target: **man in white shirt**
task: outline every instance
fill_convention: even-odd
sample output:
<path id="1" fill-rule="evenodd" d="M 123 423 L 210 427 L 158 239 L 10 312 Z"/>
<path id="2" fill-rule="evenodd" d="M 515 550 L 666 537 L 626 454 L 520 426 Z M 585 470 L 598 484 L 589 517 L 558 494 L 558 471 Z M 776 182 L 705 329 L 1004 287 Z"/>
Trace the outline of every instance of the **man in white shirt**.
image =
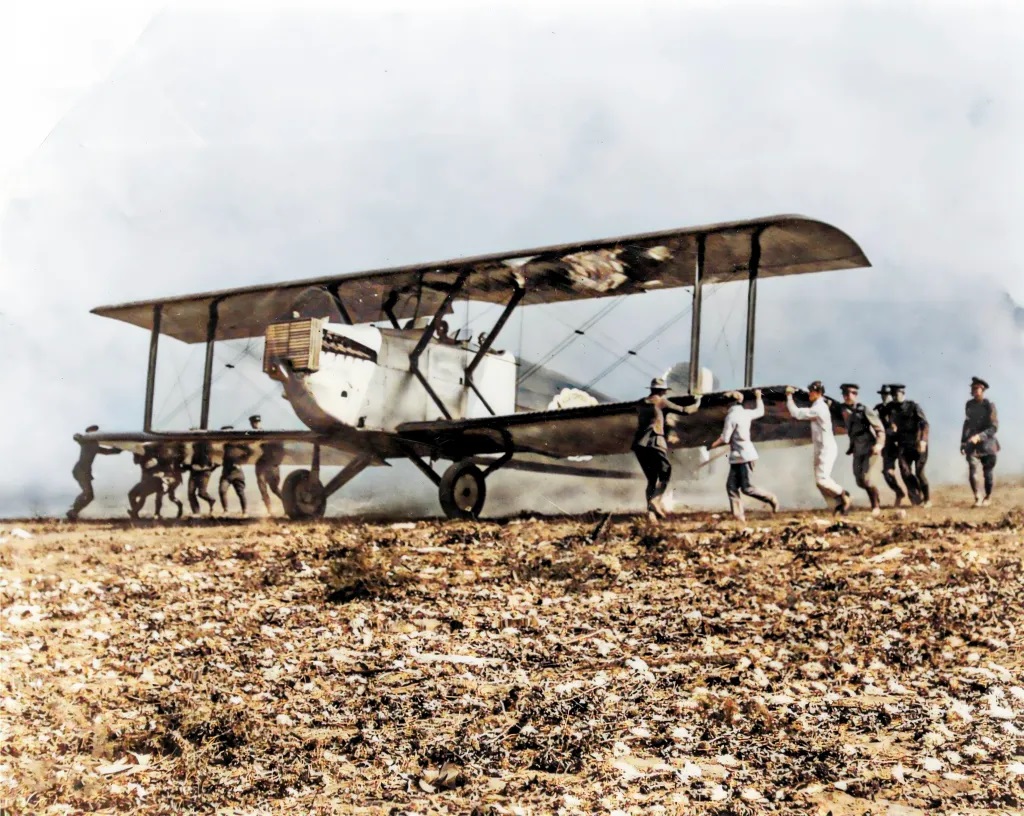
<path id="1" fill-rule="evenodd" d="M 793 399 L 794 387 L 786 387 L 787 407 L 791 416 L 796 419 L 811 422 L 811 434 L 814 457 L 814 471 L 816 486 L 827 502 L 831 500 L 836 501 L 835 513 L 847 513 L 852 503 L 851 495 L 830 477 L 837 458 L 838 451 L 832 428 L 831 412 L 824 398 L 824 387 L 820 381 L 815 381 L 808 386 L 810 404 L 808 408 L 798 408 Z"/>
<path id="2" fill-rule="evenodd" d="M 711 444 L 710 448 L 728 444 L 730 448 L 728 456 L 730 467 L 727 488 L 732 513 L 735 518 L 742 521 L 745 517 L 742 499 L 743 494 L 768 504 L 775 513 L 779 507 L 775 496 L 753 485 L 749 478 L 758 454 L 751 440 L 751 422 L 764 416 L 764 405 L 762 399 L 762 393 L 759 389 L 754 391 L 755 409 L 744 409 L 743 404 L 743 394 L 737 391 L 728 392 L 725 396 L 733 401 L 726 415 L 721 436 Z"/>

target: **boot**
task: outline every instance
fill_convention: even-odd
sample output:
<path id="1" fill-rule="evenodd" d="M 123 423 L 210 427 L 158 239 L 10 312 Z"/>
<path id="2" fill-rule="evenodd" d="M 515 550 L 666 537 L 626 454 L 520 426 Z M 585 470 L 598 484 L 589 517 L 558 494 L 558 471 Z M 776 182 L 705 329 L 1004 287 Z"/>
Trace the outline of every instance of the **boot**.
<path id="1" fill-rule="evenodd" d="M 881 503 L 878 488 L 874 488 L 869 491 L 869 496 L 871 507 L 871 515 L 877 518 L 880 514 L 880 507 Z"/>
<path id="2" fill-rule="evenodd" d="M 647 508 L 648 512 L 648 518 L 651 519 L 656 520 L 665 518 L 665 513 L 660 507 L 657 499 L 653 499 L 648 502 Z"/>
<path id="3" fill-rule="evenodd" d="M 849 493 L 844 491 L 842 495 L 839 498 L 833 514 L 840 515 L 845 515 L 849 510 L 852 505 L 852 499 Z"/>

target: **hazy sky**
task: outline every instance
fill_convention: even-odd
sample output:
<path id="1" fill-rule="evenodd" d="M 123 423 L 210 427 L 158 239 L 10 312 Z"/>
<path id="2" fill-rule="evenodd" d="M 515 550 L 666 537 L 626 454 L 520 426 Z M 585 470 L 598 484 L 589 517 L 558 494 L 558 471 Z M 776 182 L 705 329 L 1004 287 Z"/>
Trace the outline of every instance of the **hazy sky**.
<path id="1" fill-rule="evenodd" d="M 1014 435 L 1024 417 L 1018 335 L 1001 293 L 1024 297 L 1016 235 L 1022 211 L 1024 108 L 1020 97 L 1024 13 L 1017 4 L 824 3 L 436 4 L 261 6 L 220 5 L 217 10 L 143 2 L 89 7 L 51 1 L 0 12 L 0 333 L 6 356 L 0 381 L 7 395 L 0 513 L 61 505 L 74 494 L 72 433 L 93 421 L 109 428 L 138 428 L 141 418 L 147 336 L 140 330 L 87 314 L 95 304 L 795 211 L 836 224 L 859 241 L 875 268 L 766 283 L 761 289 L 757 380 L 767 383 L 859 379 L 868 391 L 891 379 L 905 380 L 937 426 L 935 458 L 956 474 L 958 425 L 971 374 L 990 377 L 1004 423 L 1004 469 L 1015 471 L 1024 447 Z M 628 304 L 553 366 L 594 372 L 686 305 L 683 292 L 652 305 Z M 723 287 L 711 303 L 704 344 L 726 386 L 742 375 L 743 287 Z M 651 371 L 687 357 L 688 325 L 685 321 L 647 348 L 638 368 L 622 367 L 601 386 L 618 397 L 641 392 Z M 168 412 L 198 385 L 198 353 L 171 341 L 158 406 Z M 214 408 L 217 423 L 262 400 L 272 384 L 251 372 L 225 371 L 223 388 L 245 393 L 245 406 Z M 523 352 L 538 355 L 597 307 L 547 318 Z M 281 413 L 280 400 L 260 410 Z"/>

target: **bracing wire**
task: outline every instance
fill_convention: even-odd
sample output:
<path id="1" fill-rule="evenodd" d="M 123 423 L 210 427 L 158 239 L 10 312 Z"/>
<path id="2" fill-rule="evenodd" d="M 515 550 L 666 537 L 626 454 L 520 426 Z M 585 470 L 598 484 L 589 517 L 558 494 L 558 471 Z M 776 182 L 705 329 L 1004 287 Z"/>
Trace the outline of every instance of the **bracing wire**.
<path id="1" fill-rule="evenodd" d="M 276 386 L 267 391 L 256 401 L 242 411 L 230 424 L 234 426 L 253 413 L 268 401 L 271 397 L 275 396 L 279 393 Z"/>
<path id="2" fill-rule="evenodd" d="M 721 323 L 718 335 L 711 351 L 715 351 L 720 345 L 724 345 L 725 350 L 728 358 L 730 369 L 730 376 L 733 377 L 737 376 L 737 362 L 734 357 L 732 349 L 728 339 L 727 330 L 739 302 L 739 298 L 734 296 L 727 315 Z"/>
<path id="3" fill-rule="evenodd" d="M 173 413 L 168 414 L 166 411 L 166 406 L 170 399 L 170 395 L 164 399 L 160 412 L 160 417 L 157 424 L 164 425 L 177 415 L 183 405 L 186 410 L 186 416 L 190 428 L 193 422 L 191 411 L 188 403 L 189 399 L 185 393 L 185 388 L 182 379 L 182 374 L 191 361 L 194 355 L 195 347 L 193 346 L 190 350 L 184 361 L 175 367 L 175 378 L 177 390 L 181 397 L 182 401 Z"/>
<path id="4" fill-rule="evenodd" d="M 625 297 L 619 297 L 612 300 L 612 302 L 597 312 L 572 331 L 549 351 L 546 355 L 529 367 L 525 372 L 521 372 L 518 382 L 522 383 L 540 370 L 555 357 L 570 347 L 580 337 L 585 336 L 587 330 L 604 318 L 624 302 Z"/>
<path id="5" fill-rule="evenodd" d="M 179 402 L 173 410 L 165 414 L 165 418 L 162 423 L 166 423 L 177 417 L 184 410 L 189 412 L 189 403 L 202 393 L 202 386 L 196 388 Z M 224 366 L 233 366 L 239 362 L 244 358 L 259 359 L 258 355 L 251 353 L 252 342 L 252 338 L 247 338 L 245 344 Z M 216 348 L 215 350 L 215 362 L 216 360 Z M 214 380 L 219 379 L 215 375 Z"/>
<path id="6" fill-rule="evenodd" d="M 586 384 L 585 388 L 590 388 L 609 375 L 632 356 L 638 356 L 638 352 L 658 338 L 692 311 L 692 302 L 681 311 L 658 326 L 639 342 L 603 370 Z M 715 288 L 704 299 L 704 303 L 709 302 L 717 293 L 719 289 Z M 651 368 L 656 370 L 655 366 L 651 365 Z"/>
<path id="7" fill-rule="evenodd" d="M 602 339 L 601 335 L 591 330 L 586 336 L 588 340 L 596 345 L 603 350 L 614 356 L 617 360 L 620 359 L 620 351 L 608 344 L 615 342 L 609 338 Z M 656 368 L 654 363 L 638 356 L 634 354 L 635 360 L 648 369 L 652 369 Z M 628 363 L 637 371 L 643 374 L 647 372 L 642 369 L 630 358 L 624 361 Z M 551 317 L 568 328 L 572 329 L 572 326 L 564 320 L 556 315 L 551 315 Z"/>

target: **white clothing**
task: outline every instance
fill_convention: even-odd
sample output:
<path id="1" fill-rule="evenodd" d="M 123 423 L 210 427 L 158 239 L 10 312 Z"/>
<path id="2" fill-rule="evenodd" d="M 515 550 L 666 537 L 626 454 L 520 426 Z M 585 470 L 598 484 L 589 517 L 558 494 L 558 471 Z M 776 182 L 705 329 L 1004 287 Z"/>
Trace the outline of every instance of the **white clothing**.
<path id="1" fill-rule="evenodd" d="M 806 408 L 797 407 L 791 395 L 788 395 L 786 404 L 791 416 L 798 420 L 811 421 L 811 433 L 812 441 L 816 453 L 829 443 L 835 446 L 832 425 L 831 414 L 828 406 L 824 399 L 820 398 Z"/>
<path id="2" fill-rule="evenodd" d="M 826 500 L 840 498 L 845 492 L 842 486 L 831 478 L 831 472 L 837 459 L 838 451 L 833 439 L 832 445 L 820 451 L 815 450 L 814 461 L 815 484 Z"/>
<path id="3" fill-rule="evenodd" d="M 791 394 L 787 398 L 787 408 L 794 419 L 811 421 L 811 433 L 814 457 L 814 471 L 816 485 L 826 500 L 841 498 L 846 491 L 830 477 L 838 455 L 838 450 L 833 433 L 830 409 L 824 399 L 820 398 L 812 403 L 808 408 L 800 408 L 796 406 Z"/>
<path id="4" fill-rule="evenodd" d="M 763 417 L 765 412 L 762 399 L 758 398 L 754 409 L 745 409 L 739 402 L 730 407 L 725 417 L 722 435 L 722 441 L 730 446 L 728 461 L 732 464 L 749 463 L 758 460 L 758 454 L 751 440 L 751 424 L 753 420 Z"/>

